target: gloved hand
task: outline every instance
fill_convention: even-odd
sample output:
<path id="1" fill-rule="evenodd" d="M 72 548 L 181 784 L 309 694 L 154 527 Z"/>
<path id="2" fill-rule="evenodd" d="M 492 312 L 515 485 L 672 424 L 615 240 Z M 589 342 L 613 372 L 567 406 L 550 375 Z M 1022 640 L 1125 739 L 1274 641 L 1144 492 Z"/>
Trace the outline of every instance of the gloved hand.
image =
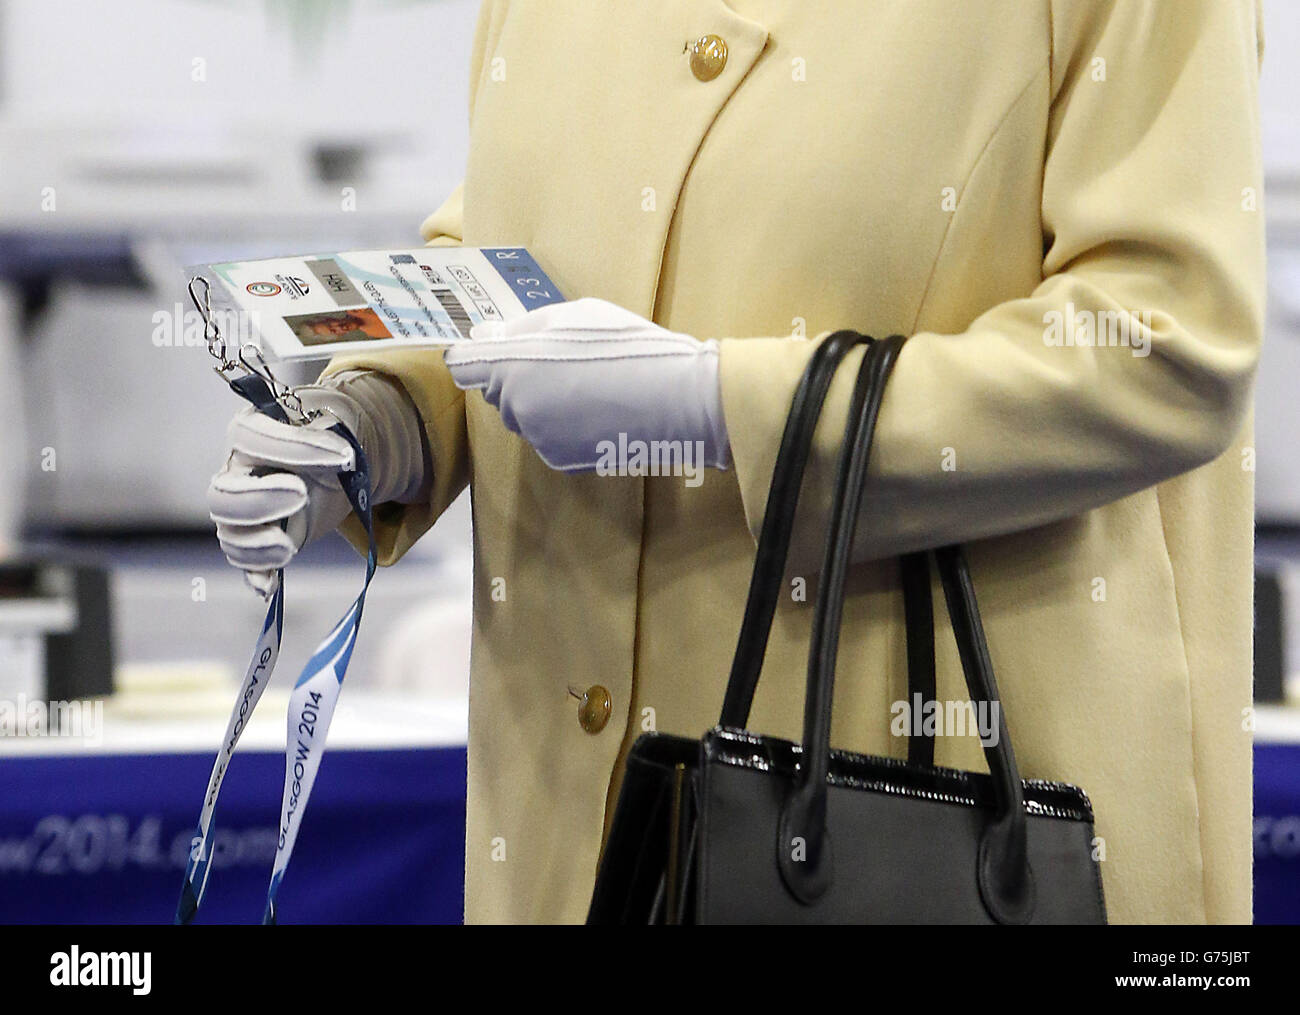
<path id="1" fill-rule="evenodd" d="M 448 348 L 444 358 L 455 383 L 463 389 L 481 389 L 487 401 L 499 410 L 505 426 L 528 441 L 549 467 L 566 472 L 593 471 L 602 457 L 601 443 L 620 445 L 620 434 L 629 442 L 684 441 L 703 451 L 698 465 L 722 469 L 730 467 L 730 446 L 723 418 L 718 375 L 718 344 L 667 330 L 630 311 L 602 299 L 586 298 L 542 307 L 510 322 L 480 323 L 473 328 L 470 341 Z"/>
<path id="2" fill-rule="evenodd" d="M 306 426 L 294 426 L 276 421 L 249 406 L 234 416 L 227 430 L 228 454 L 226 464 L 212 479 L 208 494 L 209 509 L 223 553 L 232 565 L 244 571 L 247 582 L 265 598 L 272 590 L 275 570 L 284 567 L 305 543 L 338 527 L 351 511 L 336 474 L 357 467 L 352 445 L 328 429 L 341 420 L 358 439 L 371 467 L 372 503 L 416 500 L 427 488 L 429 471 L 418 413 L 400 384 L 382 375 L 363 371 L 347 371 L 333 376 L 324 383 L 295 389 L 305 410 L 327 410 Z"/>

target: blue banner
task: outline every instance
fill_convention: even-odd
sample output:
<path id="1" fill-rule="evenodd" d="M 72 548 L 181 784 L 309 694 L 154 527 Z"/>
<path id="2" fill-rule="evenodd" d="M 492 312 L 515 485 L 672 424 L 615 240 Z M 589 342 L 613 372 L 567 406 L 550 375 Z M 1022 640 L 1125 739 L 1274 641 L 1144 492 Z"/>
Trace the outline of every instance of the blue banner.
<path id="1" fill-rule="evenodd" d="M 0 923 L 170 924 L 174 915 L 176 887 L 188 859 L 194 828 L 194 806 L 207 784 L 212 758 L 206 753 L 171 755 L 88 755 L 0 759 Z M 282 923 L 458 923 L 462 920 L 466 765 L 464 747 L 372 750 L 337 749 L 327 755 L 295 855 L 294 872 L 281 889 Z M 265 904 L 267 872 L 275 856 L 284 769 L 283 752 L 241 751 L 226 778 L 213 849 L 213 880 L 195 923 L 257 923 Z"/>

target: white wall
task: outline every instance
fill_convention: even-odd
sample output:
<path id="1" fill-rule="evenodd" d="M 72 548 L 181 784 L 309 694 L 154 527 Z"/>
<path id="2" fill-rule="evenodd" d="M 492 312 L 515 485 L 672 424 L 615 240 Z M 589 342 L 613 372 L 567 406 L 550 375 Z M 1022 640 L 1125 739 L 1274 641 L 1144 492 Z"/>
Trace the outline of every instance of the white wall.
<path id="1" fill-rule="evenodd" d="M 260 133 L 345 138 L 356 133 L 391 139 L 387 147 L 379 146 L 387 203 L 432 209 L 463 172 L 467 143 L 467 65 L 479 0 L 68 0 L 0 0 L 0 71 L 0 126 L 38 126 L 95 144 L 95 126 L 124 137 L 132 159 L 193 157 L 218 160 Z M 313 12 L 299 24 L 283 12 L 300 8 Z M 205 61 L 205 81 L 193 81 L 195 59 Z"/>
<path id="2" fill-rule="evenodd" d="M 212 0 L 5 0 L 5 106 L 20 106 L 28 115 L 130 111 L 132 118 L 151 112 L 181 116 L 247 116 L 276 104 L 275 113 L 287 119 L 307 118 L 337 125 L 403 125 L 448 108 L 463 120 L 467 91 L 466 74 L 477 0 Z M 209 87 L 190 87 L 193 58 L 207 59 Z M 313 12 L 303 20 L 280 12 L 298 7 Z"/>
<path id="3" fill-rule="evenodd" d="M 1261 76 L 1261 115 L 1263 130 L 1266 173 L 1275 179 L 1290 177 L 1300 181 L 1300 47 L 1300 4 L 1293 0 L 1264 0 L 1263 17 L 1265 44 L 1264 64 Z"/>

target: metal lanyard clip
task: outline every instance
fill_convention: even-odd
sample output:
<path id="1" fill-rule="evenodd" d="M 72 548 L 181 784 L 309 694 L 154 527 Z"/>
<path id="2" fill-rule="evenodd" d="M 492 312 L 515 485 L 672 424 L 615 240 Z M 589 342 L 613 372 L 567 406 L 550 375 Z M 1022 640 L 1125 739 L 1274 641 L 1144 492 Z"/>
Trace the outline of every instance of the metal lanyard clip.
<path id="1" fill-rule="evenodd" d="M 226 341 L 214 316 L 211 301 L 211 284 L 203 275 L 190 278 L 188 292 L 204 323 L 204 339 L 209 353 L 217 362 L 213 369 L 229 385 L 237 379 L 233 374 L 242 370 L 243 374 L 255 376 L 263 382 L 274 400 L 284 411 L 288 421 L 295 425 L 306 425 L 321 414 L 319 410 L 306 410 L 294 389 L 276 378 L 259 347 L 255 343 L 245 342 L 239 349 L 237 359 L 231 359 Z"/>

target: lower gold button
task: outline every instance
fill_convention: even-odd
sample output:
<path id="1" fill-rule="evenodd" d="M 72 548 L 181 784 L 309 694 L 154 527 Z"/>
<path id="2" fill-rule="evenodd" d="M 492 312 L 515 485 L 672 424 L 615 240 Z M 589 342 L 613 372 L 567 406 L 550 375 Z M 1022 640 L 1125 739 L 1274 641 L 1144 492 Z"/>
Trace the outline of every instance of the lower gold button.
<path id="1" fill-rule="evenodd" d="M 578 717 L 580 724 L 585 731 L 591 734 L 599 733 L 606 726 L 612 710 L 612 702 L 609 691 L 601 685 L 593 685 L 579 698 Z"/>

